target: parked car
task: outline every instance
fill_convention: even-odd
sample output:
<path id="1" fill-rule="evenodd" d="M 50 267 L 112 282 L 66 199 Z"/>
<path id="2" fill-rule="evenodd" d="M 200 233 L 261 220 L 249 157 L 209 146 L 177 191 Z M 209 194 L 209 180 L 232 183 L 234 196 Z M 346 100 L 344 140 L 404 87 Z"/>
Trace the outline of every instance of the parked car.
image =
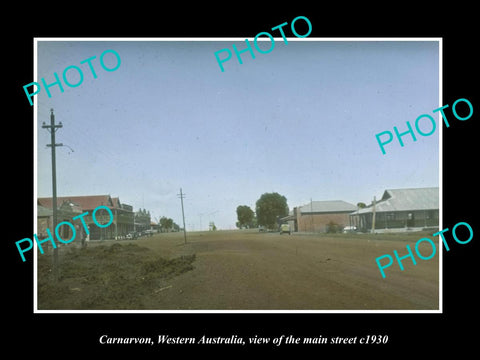
<path id="1" fill-rule="evenodd" d="M 136 232 L 131 232 L 127 234 L 126 237 L 128 239 L 136 239 L 138 237 L 138 233 Z"/>
<path id="2" fill-rule="evenodd" d="M 287 233 L 290 235 L 291 235 L 291 231 L 290 226 L 289 224 L 281 224 L 280 229 L 280 234 Z"/>
<path id="3" fill-rule="evenodd" d="M 265 226 L 260 225 L 258 228 L 259 232 L 266 232 L 267 230 Z"/>
<path id="4" fill-rule="evenodd" d="M 353 233 L 357 231 L 357 230 L 356 226 L 345 226 L 343 230 L 343 233 Z"/>

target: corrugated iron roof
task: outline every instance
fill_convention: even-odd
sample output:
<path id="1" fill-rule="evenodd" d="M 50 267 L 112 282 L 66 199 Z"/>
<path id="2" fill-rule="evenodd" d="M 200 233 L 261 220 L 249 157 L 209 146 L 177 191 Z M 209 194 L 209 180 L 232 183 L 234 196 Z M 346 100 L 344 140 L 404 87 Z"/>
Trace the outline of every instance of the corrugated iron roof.
<path id="1" fill-rule="evenodd" d="M 310 203 L 299 207 L 300 212 L 304 214 L 307 213 L 324 213 L 345 212 L 351 212 L 356 210 L 357 208 L 356 206 L 347 202 L 340 200 L 332 200 L 330 201 L 313 201 Z"/>
<path id="2" fill-rule="evenodd" d="M 375 212 L 415 211 L 413 210 L 430 210 L 439 209 L 439 187 L 430 187 L 428 188 L 419 188 L 397 189 L 386 189 L 380 201 L 377 201 L 375 208 Z M 371 205 L 356 212 L 354 212 L 359 214 L 372 212 L 373 208 L 372 203 Z"/>

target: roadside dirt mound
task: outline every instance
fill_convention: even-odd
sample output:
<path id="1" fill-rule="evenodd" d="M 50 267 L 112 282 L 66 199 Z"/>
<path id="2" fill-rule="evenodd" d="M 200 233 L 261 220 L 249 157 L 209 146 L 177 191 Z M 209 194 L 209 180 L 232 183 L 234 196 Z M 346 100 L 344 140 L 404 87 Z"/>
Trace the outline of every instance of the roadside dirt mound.
<path id="1" fill-rule="evenodd" d="M 60 268 L 59 282 L 54 283 L 51 266 L 51 256 L 38 256 L 38 309 L 128 309 L 144 309 L 142 298 L 151 294 L 156 294 L 166 285 L 165 281 L 171 278 L 193 269 L 192 263 L 195 259 L 195 254 L 171 259 L 166 259 L 158 256 L 147 248 L 132 244 L 116 244 L 93 246 L 86 248 L 80 248 L 62 249 L 59 260 Z"/>

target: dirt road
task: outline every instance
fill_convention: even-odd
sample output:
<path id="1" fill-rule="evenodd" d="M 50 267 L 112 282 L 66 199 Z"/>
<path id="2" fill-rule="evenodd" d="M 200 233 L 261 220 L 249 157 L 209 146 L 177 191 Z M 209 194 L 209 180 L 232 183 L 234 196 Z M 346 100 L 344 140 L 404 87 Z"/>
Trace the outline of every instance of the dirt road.
<path id="1" fill-rule="evenodd" d="M 396 264 L 385 270 L 387 276 L 383 280 L 374 259 L 386 253 L 393 254 L 394 248 L 402 255 L 407 253 L 405 246 L 408 242 L 412 246 L 420 237 L 416 235 L 337 235 L 280 235 L 276 233 L 260 233 L 252 231 L 219 232 L 190 234 L 187 245 L 180 245 L 184 240 L 177 234 L 158 241 L 151 239 L 140 240 L 138 243 L 160 253 L 170 251 L 169 256 L 196 253 L 195 269 L 174 278 L 169 282 L 170 288 L 151 298 L 150 307 L 160 309 L 200 309 L 209 310 L 224 309 L 313 310 L 348 309 L 352 310 L 409 309 L 438 309 L 438 255 L 427 261 L 418 261 L 415 267 L 409 258 L 403 261 L 405 270 L 401 272 Z M 428 254 L 429 248 L 422 253 Z"/>
<path id="2" fill-rule="evenodd" d="M 401 271 L 396 263 L 385 270 L 386 278 L 382 278 L 375 262 L 376 257 L 398 251 L 401 256 L 407 253 L 405 245 L 409 243 L 413 250 L 415 242 L 426 234 L 354 235 L 311 235 L 267 233 L 259 233 L 253 230 L 189 233 L 186 245 L 182 233 L 161 234 L 133 241 L 104 241 L 102 247 L 120 243 L 124 251 L 120 260 L 99 267 L 104 258 L 92 259 L 92 253 L 97 245 L 92 242 L 88 247 L 89 255 L 81 260 L 81 253 L 75 254 L 75 267 L 68 269 L 68 261 L 64 265 L 61 296 L 55 296 L 55 291 L 61 291 L 50 283 L 39 285 L 39 303 L 46 308 L 84 308 L 176 310 L 412 310 L 430 310 L 439 309 L 438 254 L 432 259 L 427 261 L 418 260 L 415 266 L 409 258 L 403 261 L 405 270 Z M 156 258 L 175 259 L 182 257 L 195 260 L 190 264 L 182 263 L 180 269 L 164 262 L 154 263 Z M 118 251 L 108 252 L 103 248 L 102 255 L 114 256 Z M 62 303 L 50 303 L 49 298 L 62 299 Z M 95 288 L 90 287 L 93 280 L 102 282 Z M 161 266 L 172 266 L 172 271 L 163 271 Z M 129 243 L 145 249 L 137 252 Z M 432 249 L 419 249 L 425 255 Z M 128 287 L 128 291 L 120 291 L 122 286 Z M 88 261 L 88 270 L 86 265 L 77 261 Z M 83 295 L 89 302 L 80 301 Z M 97 304 L 91 294 L 96 293 Z M 174 274 L 166 277 L 161 274 Z M 44 272 L 48 271 L 43 263 Z"/>

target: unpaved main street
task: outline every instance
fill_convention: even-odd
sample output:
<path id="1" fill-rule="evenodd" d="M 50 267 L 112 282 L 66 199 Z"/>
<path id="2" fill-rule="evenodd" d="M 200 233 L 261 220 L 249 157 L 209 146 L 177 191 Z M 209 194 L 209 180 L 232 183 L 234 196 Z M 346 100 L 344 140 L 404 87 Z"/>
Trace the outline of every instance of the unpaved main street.
<path id="1" fill-rule="evenodd" d="M 402 255 L 407 253 L 405 244 L 412 246 L 421 236 L 413 234 L 395 235 L 280 235 L 276 233 L 260 233 L 253 231 L 222 231 L 191 234 L 186 245 L 182 245 L 183 239 L 179 233 L 159 241 L 152 239 L 141 240 L 137 243 L 160 252 L 171 251 L 170 256 L 196 253 L 194 269 L 170 280 L 168 289 L 151 298 L 151 307 L 159 309 L 204 309 L 313 310 L 348 309 L 352 310 L 409 309 L 438 309 L 438 253 L 432 260 L 418 261 L 416 266 L 408 259 L 403 260 L 405 271 L 400 271 L 396 263 L 385 270 L 386 278 L 382 278 L 374 259 L 386 253 L 393 255 L 394 248 Z M 425 249 L 423 253 L 427 254 L 430 249 Z"/>
<path id="2" fill-rule="evenodd" d="M 57 285 L 42 282 L 39 286 L 39 304 L 45 308 L 88 309 L 215 310 L 429 310 L 439 309 L 438 251 L 434 258 L 428 261 L 418 260 L 415 266 L 410 259 L 403 260 L 405 270 L 401 271 L 396 263 L 385 270 L 386 278 L 382 278 L 375 262 L 376 257 L 398 251 L 400 256 L 407 254 L 406 243 L 413 249 L 415 242 L 427 234 L 351 235 L 344 234 L 326 235 L 260 233 L 254 230 L 189 233 L 185 245 L 183 233 L 161 234 L 132 241 L 104 241 L 101 245 L 91 242 L 88 247 L 88 258 L 80 251 L 62 262 L 61 296 L 54 296 L 59 291 Z M 43 271 L 39 271 L 39 277 L 47 273 L 44 255 L 39 255 Z M 177 263 L 155 262 L 160 257 L 166 259 L 185 259 Z M 102 256 L 99 260 L 94 257 L 97 246 Z M 422 254 L 429 254 L 431 249 L 419 247 Z M 110 263 L 102 263 L 108 256 L 112 257 Z M 116 247 L 114 251 L 107 251 L 112 244 Z M 49 302 L 50 298 L 58 299 L 56 303 Z M 101 285 L 93 288 L 94 281 Z"/>

